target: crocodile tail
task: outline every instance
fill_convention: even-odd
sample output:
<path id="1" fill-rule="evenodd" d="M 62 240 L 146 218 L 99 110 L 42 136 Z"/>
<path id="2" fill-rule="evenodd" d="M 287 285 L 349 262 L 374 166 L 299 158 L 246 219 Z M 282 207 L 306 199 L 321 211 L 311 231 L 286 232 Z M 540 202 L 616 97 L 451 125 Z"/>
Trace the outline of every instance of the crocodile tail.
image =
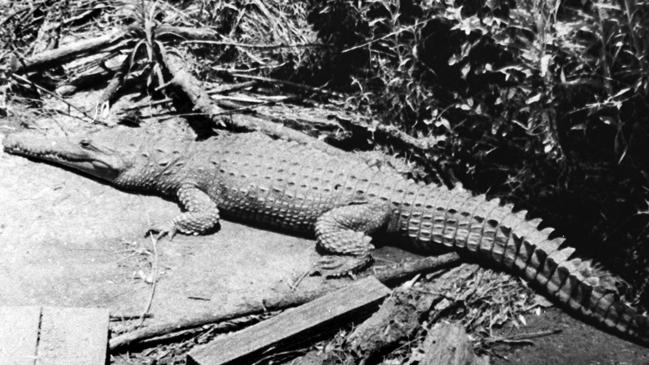
<path id="1" fill-rule="evenodd" d="M 554 237 L 552 228 L 539 229 L 540 219 L 528 220 L 526 211 L 514 211 L 512 205 L 502 205 L 498 199 L 487 199 L 485 195 L 474 196 L 461 188 L 451 189 L 435 188 L 434 209 L 432 216 L 432 241 L 455 249 L 466 250 L 519 274 L 535 285 L 557 302 L 601 326 L 624 336 L 628 336 L 649 345 L 649 317 L 639 312 L 623 300 L 613 276 L 602 270 L 591 262 L 572 257 L 574 249 L 563 245 L 566 239 Z"/>

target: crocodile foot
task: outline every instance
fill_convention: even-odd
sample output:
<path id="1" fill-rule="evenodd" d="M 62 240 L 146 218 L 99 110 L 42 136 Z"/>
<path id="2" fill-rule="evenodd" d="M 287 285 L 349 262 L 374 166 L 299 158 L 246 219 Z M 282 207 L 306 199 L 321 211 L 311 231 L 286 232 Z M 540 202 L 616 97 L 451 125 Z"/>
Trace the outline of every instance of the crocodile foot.
<path id="1" fill-rule="evenodd" d="M 171 222 L 161 223 L 153 225 L 146 231 L 145 236 L 151 236 L 155 235 L 156 239 L 158 240 L 165 236 L 167 236 L 171 242 L 175 236 L 179 231 L 175 224 L 172 220 Z"/>
<path id="2" fill-rule="evenodd" d="M 356 274 L 360 273 L 370 267 L 374 262 L 373 258 L 370 254 L 366 254 L 358 257 L 340 256 L 326 256 L 316 262 L 313 268 L 310 272 L 311 276 L 321 275 L 328 279 L 334 278 L 347 277 L 354 278 Z"/>

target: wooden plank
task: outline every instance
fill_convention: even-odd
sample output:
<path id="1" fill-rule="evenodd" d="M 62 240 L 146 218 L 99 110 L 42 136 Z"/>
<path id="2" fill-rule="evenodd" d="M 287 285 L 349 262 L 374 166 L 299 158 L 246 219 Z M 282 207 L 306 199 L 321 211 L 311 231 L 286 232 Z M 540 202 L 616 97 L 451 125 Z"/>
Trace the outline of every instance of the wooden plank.
<path id="1" fill-rule="evenodd" d="M 348 286 L 314 300 L 301 306 L 287 310 L 277 316 L 256 324 L 238 332 L 218 338 L 206 345 L 196 348 L 190 352 L 187 359 L 189 364 L 210 365 L 226 364 L 246 358 L 283 341 L 325 325 L 352 313 L 375 305 L 389 294 L 390 290 L 373 277 L 369 277 L 357 281 Z"/>
<path id="2" fill-rule="evenodd" d="M 106 361 L 109 313 L 107 309 L 99 308 L 77 308 L 43 307 L 42 312 L 40 335 L 38 346 L 38 364 L 47 365 L 61 364 L 72 365 L 104 365 Z"/>
<path id="3" fill-rule="evenodd" d="M 24 307 L 0 307 L 0 364 L 17 365 L 34 365 L 36 357 L 36 349 L 37 345 L 41 310 L 40 306 L 28 306 Z"/>

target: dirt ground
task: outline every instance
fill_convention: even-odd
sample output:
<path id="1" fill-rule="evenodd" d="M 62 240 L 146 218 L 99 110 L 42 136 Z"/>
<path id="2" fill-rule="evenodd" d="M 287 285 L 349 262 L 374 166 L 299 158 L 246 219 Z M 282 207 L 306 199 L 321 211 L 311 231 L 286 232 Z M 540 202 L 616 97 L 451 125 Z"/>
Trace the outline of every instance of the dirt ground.
<path id="1" fill-rule="evenodd" d="M 151 292 L 150 278 L 154 259 L 152 241 L 142 236 L 150 223 L 170 218 L 180 211 L 176 204 L 157 197 L 130 194 L 60 168 L 10 155 L 0 151 L 0 298 L 3 305 L 99 306 L 109 308 L 112 314 L 140 314 L 145 307 Z M 150 311 L 155 315 L 148 323 L 171 320 L 179 316 L 235 305 L 246 299 L 261 299 L 279 291 L 287 291 L 291 283 L 308 269 L 317 258 L 313 241 L 225 221 L 217 234 L 196 237 L 178 236 L 171 242 L 162 239 L 157 246 L 160 278 Z M 514 330 L 521 333 L 533 332 L 543 328 L 563 328 L 563 333 L 536 339 L 533 346 L 499 346 L 492 360 L 496 364 L 649 364 L 649 350 L 608 335 L 553 309 L 538 317 L 530 316 L 530 327 Z M 307 281 L 302 285 L 317 285 L 317 280 Z M 508 329 L 499 334 L 512 335 Z M 0 137 L 8 129 L 0 129 Z"/>
<path id="2" fill-rule="evenodd" d="M 566 314 L 558 308 L 551 308 L 539 316 L 533 315 L 526 316 L 528 324 L 525 328 L 506 328 L 496 332 L 502 336 L 513 336 L 529 333 L 559 329 L 563 331 L 558 334 L 540 337 L 533 339 L 533 345 L 497 345 L 493 350 L 500 356 L 491 356 L 492 365 L 524 364 L 529 365 L 548 365 L 555 364 L 578 365 L 649 365 L 649 349 L 642 347 L 599 330 Z"/>

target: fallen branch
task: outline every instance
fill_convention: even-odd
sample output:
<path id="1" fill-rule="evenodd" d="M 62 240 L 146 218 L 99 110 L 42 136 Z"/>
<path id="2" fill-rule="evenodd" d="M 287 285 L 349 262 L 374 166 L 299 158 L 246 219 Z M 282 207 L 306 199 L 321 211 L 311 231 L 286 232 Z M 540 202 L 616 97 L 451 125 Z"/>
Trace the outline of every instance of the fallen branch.
<path id="1" fill-rule="evenodd" d="M 215 115 L 220 115 L 223 110 L 212 102 L 208 93 L 203 89 L 199 80 L 185 70 L 184 64 L 184 60 L 178 56 L 171 54 L 161 52 L 161 59 L 163 66 L 169 73 L 172 79 L 168 82 L 168 86 L 175 86 L 176 90 L 172 90 L 172 98 L 179 92 L 188 99 L 190 105 L 177 105 L 186 101 L 175 98 L 176 106 L 181 112 L 185 112 L 189 110 L 201 113 L 214 122 L 215 125 L 223 125 L 223 122 L 218 118 L 214 118 Z"/>
<path id="2" fill-rule="evenodd" d="M 258 82 L 255 81 L 251 81 L 249 82 L 245 82 L 233 84 L 227 84 L 207 90 L 208 95 L 217 94 L 225 94 L 233 91 L 237 91 L 253 86 Z M 147 99 L 141 102 L 133 104 L 122 109 L 121 112 L 126 112 L 147 107 L 162 105 L 173 102 L 172 98 L 166 98 L 162 99 L 154 100 Z"/>
<path id="3" fill-rule="evenodd" d="M 119 314 L 121 313 L 113 314 L 111 312 L 109 319 L 112 322 L 124 321 L 135 320 L 140 320 L 144 315 L 144 318 L 154 318 L 153 314 L 149 313 L 147 313 L 143 315 L 142 313 L 136 314 Z"/>
<path id="4" fill-rule="evenodd" d="M 162 25 L 154 29 L 156 37 L 160 40 L 172 40 L 177 38 L 183 40 L 216 40 L 221 38 L 221 34 L 210 28 L 205 28 L 187 27 L 164 25 Z"/>
<path id="5" fill-rule="evenodd" d="M 150 310 L 154 299 L 159 279 L 159 258 L 157 246 L 158 240 L 154 235 L 148 235 L 151 241 L 153 258 L 152 266 L 151 271 L 151 291 L 144 310 L 142 313 L 137 327 L 141 327 L 144 323 L 147 314 L 150 314 Z M 147 219 L 149 223 L 149 226 L 152 226 L 151 221 L 147 213 Z"/>
<path id="6" fill-rule="evenodd" d="M 273 298 L 269 298 L 256 303 L 245 302 L 236 310 L 229 312 L 217 312 L 201 313 L 188 316 L 175 321 L 153 325 L 120 335 L 110 340 L 109 345 L 110 350 L 115 350 L 152 338 L 183 330 L 252 315 L 260 314 L 270 311 L 281 310 L 306 303 L 342 286 L 344 282 L 337 280 L 326 282 L 318 289 L 299 292 L 294 292 Z M 430 272 L 458 264 L 461 258 L 455 253 L 449 253 L 436 257 L 428 257 L 418 262 L 409 262 L 403 265 L 394 265 L 385 269 L 377 270 L 375 276 L 380 281 L 386 283 L 393 282 L 398 278 L 403 278 L 421 273 Z"/>
<path id="7" fill-rule="evenodd" d="M 461 262 L 460 257 L 457 253 L 452 252 L 443 255 L 426 257 L 419 259 L 406 261 L 391 265 L 383 266 L 375 268 L 373 274 L 382 282 L 386 284 L 393 284 L 407 279 L 416 274 L 423 274 L 444 268 L 452 267 L 457 265 Z"/>
<path id="8" fill-rule="evenodd" d="M 236 73 L 231 75 L 234 77 L 253 80 L 274 84 L 282 84 L 291 87 L 296 88 L 307 91 L 325 95 L 330 96 L 338 97 L 342 97 L 344 95 L 323 88 L 315 87 L 290 81 L 266 77 Z"/>
<path id="9" fill-rule="evenodd" d="M 285 44 L 253 44 L 228 41 L 199 40 L 189 40 L 181 43 L 188 44 L 208 44 L 224 46 L 229 46 L 245 48 L 267 49 L 268 50 L 284 48 L 292 48 L 315 47 L 322 47 L 326 44 L 318 43 L 307 43 Z"/>
<path id="10" fill-rule="evenodd" d="M 112 78 L 102 93 L 99 99 L 97 104 L 110 103 L 114 101 L 117 94 L 122 87 L 124 83 L 125 78 L 127 75 L 131 66 L 131 61 L 129 57 L 125 57 L 120 66 L 114 73 Z"/>
<path id="11" fill-rule="evenodd" d="M 207 92 L 196 78 L 184 69 L 185 62 L 178 56 L 171 54 L 161 54 L 164 66 L 173 77 L 168 85 L 176 87 L 171 93 L 181 93 L 185 96 L 176 99 L 176 106 L 182 112 L 192 109 L 188 112 L 197 112 L 210 120 L 214 126 L 221 126 L 225 125 L 233 129 L 252 131 L 257 130 L 274 137 L 295 141 L 335 155 L 342 154 L 340 150 L 317 139 L 297 131 L 252 115 L 229 113 L 214 103 Z M 242 106 L 234 104 L 231 108 L 239 108 Z"/>
<path id="12" fill-rule="evenodd" d="M 124 40 L 128 32 L 124 30 L 119 30 L 96 38 L 74 42 L 58 48 L 42 52 L 21 61 L 16 69 L 12 70 L 17 73 L 22 73 L 44 68 L 54 65 L 60 65 L 70 60 L 89 53 L 100 51 L 115 45 Z"/>
<path id="13" fill-rule="evenodd" d="M 485 339 L 484 343 L 488 345 L 492 345 L 497 343 L 501 343 L 519 345 L 533 345 L 532 339 L 548 336 L 561 333 L 563 329 L 557 328 L 554 329 L 537 331 L 536 332 L 524 333 L 516 335 L 509 337 L 493 337 Z"/>

